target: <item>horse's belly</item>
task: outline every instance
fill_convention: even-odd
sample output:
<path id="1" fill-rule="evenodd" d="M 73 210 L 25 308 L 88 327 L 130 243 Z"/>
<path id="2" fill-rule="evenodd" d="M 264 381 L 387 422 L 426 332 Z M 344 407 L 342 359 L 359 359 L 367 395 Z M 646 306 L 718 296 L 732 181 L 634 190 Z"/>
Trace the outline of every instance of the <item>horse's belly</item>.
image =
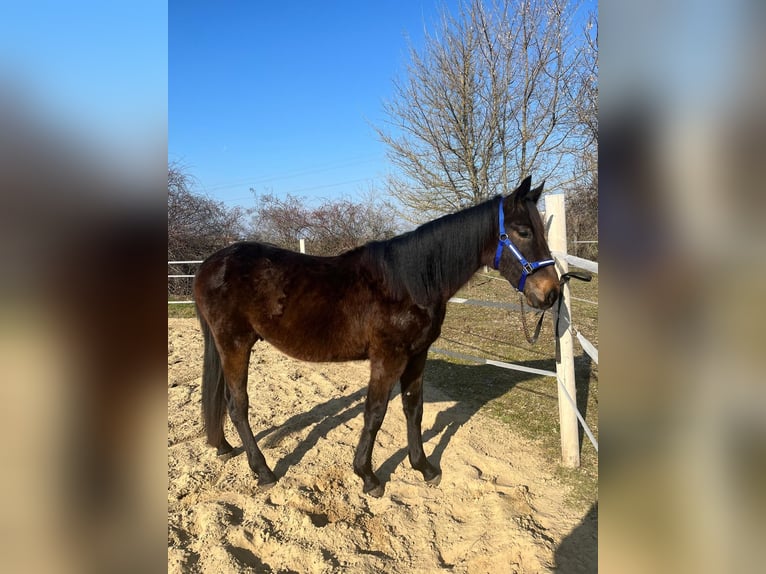
<path id="1" fill-rule="evenodd" d="M 351 346 L 347 345 L 340 345 L 336 342 L 324 340 L 322 341 L 314 341 L 303 339 L 295 339 L 288 341 L 281 340 L 277 341 L 271 340 L 265 339 L 282 352 L 296 359 L 314 362 L 337 362 L 367 359 L 367 352 L 366 348 L 356 345 Z"/>
<path id="2" fill-rule="evenodd" d="M 367 359 L 368 351 L 367 337 L 357 329 L 352 329 L 345 325 L 337 325 L 328 320 L 311 321 L 304 318 L 304 320 L 293 324 L 272 324 L 261 329 L 260 336 L 265 340 L 284 353 L 296 359 L 314 362 L 337 362 Z"/>

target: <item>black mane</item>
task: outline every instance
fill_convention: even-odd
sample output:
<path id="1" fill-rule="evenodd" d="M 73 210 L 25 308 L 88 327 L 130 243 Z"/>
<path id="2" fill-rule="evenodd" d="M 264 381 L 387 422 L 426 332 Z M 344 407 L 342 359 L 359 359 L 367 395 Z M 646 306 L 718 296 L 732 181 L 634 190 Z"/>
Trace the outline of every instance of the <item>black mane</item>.
<path id="1" fill-rule="evenodd" d="M 399 298 L 408 293 L 418 304 L 425 305 L 450 296 L 466 283 L 481 264 L 481 255 L 489 239 L 497 233 L 499 195 L 482 203 L 424 224 L 416 229 L 386 241 L 372 242 L 363 247 L 365 262 L 382 278 L 392 297 Z"/>

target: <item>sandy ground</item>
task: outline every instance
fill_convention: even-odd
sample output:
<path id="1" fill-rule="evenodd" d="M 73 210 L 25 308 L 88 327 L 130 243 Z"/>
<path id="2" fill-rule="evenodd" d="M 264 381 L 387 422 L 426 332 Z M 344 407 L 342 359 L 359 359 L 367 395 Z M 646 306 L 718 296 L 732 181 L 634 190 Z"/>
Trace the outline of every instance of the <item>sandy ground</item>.
<path id="1" fill-rule="evenodd" d="M 555 461 L 545 460 L 535 448 L 506 427 L 480 414 L 455 418 L 461 407 L 427 384 L 423 424 L 426 453 L 442 467 L 443 478 L 439 487 L 429 487 L 407 461 L 405 423 L 399 395 L 394 395 L 372 456 L 375 468 L 387 491 L 379 500 L 361 494 L 361 480 L 352 472 L 351 461 L 361 429 L 368 363 L 311 364 L 293 361 L 262 342 L 255 346 L 249 371 L 250 421 L 259 444 L 280 482 L 267 492 L 259 492 L 244 453 L 222 462 L 205 443 L 200 416 L 202 337 L 195 319 L 169 319 L 168 374 L 168 566 L 169 572 L 421 573 L 588 572 L 596 572 L 596 522 L 592 514 L 577 513 L 563 503 L 567 491 L 553 476 Z M 227 418 L 226 434 L 235 447 L 242 443 Z"/>

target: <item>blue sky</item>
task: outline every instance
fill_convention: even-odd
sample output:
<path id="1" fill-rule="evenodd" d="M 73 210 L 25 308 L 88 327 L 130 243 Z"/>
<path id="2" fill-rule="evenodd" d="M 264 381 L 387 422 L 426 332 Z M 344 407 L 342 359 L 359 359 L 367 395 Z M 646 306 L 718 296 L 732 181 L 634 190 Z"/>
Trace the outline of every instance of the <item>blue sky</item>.
<path id="1" fill-rule="evenodd" d="M 433 31 L 442 3 L 437 0 L 298 2 L 206 2 L 194 0 L 171 0 L 169 7 L 169 106 L 168 143 L 169 160 L 179 162 L 196 181 L 195 189 L 229 205 L 253 205 L 251 189 L 283 195 L 289 193 L 311 198 L 354 197 L 385 177 L 388 168 L 383 144 L 379 142 L 372 126 L 383 123 L 382 101 L 392 95 L 393 79 L 405 70 L 409 41 L 419 47 L 425 27 Z"/>

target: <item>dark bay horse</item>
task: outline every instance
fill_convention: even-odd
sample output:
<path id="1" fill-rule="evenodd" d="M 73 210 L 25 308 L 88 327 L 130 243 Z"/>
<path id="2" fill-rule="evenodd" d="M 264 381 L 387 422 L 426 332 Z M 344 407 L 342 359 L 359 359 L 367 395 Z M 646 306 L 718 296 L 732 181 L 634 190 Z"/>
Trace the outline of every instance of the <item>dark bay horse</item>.
<path id="1" fill-rule="evenodd" d="M 380 497 L 385 489 L 371 468 L 374 441 L 385 415 L 392 389 L 399 380 L 407 427 L 408 457 L 413 468 L 421 472 L 428 483 L 439 484 L 442 472 L 427 460 L 422 445 L 423 373 L 429 347 L 439 337 L 448 301 L 482 265 L 492 265 L 537 308 L 550 308 L 559 296 L 559 282 L 545 238 L 543 224 L 536 207 L 543 186 L 531 190 L 528 177 L 510 196 L 496 198 L 425 224 L 415 230 L 386 241 L 372 242 L 334 257 L 310 256 L 255 242 L 235 243 L 211 255 L 200 267 L 194 282 L 194 296 L 205 343 L 202 390 L 202 412 L 208 440 L 221 456 L 233 450 L 224 435 L 223 422 L 226 408 L 242 441 L 250 465 L 261 487 L 269 487 L 278 480 L 267 464 L 249 425 L 247 383 L 249 359 L 253 345 L 262 338 L 289 356 L 306 361 L 343 361 L 369 359 L 371 372 L 364 412 L 364 425 L 353 463 L 354 472 L 363 480 L 363 492 Z"/>

